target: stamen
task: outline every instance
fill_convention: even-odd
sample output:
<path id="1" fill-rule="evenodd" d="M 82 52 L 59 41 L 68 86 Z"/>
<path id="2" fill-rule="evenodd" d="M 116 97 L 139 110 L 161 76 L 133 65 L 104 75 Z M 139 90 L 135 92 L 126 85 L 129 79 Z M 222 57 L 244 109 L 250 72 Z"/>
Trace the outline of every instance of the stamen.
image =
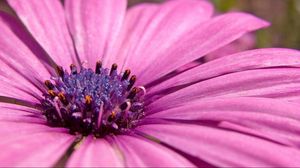
<path id="1" fill-rule="evenodd" d="M 111 122 L 116 118 L 116 112 L 114 111 L 113 110 L 108 118 L 108 121 Z"/>
<path id="2" fill-rule="evenodd" d="M 102 66 L 102 62 L 101 61 L 97 61 L 96 63 L 96 67 L 95 70 L 96 74 L 100 74 Z"/>
<path id="3" fill-rule="evenodd" d="M 126 69 L 122 77 L 122 81 L 127 80 L 131 72 L 128 68 L 127 71 Z"/>
<path id="4" fill-rule="evenodd" d="M 57 72 L 58 76 L 63 77 L 64 75 L 64 71 L 62 67 L 63 66 L 57 66 L 56 69 L 56 74 Z"/>
<path id="5" fill-rule="evenodd" d="M 128 111 L 130 109 L 131 105 L 132 104 L 128 101 L 125 102 L 120 105 L 120 109 L 123 111 Z"/>
<path id="6" fill-rule="evenodd" d="M 138 90 L 135 86 L 131 91 L 127 97 L 129 99 L 133 99 L 137 93 L 138 91 Z"/>
<path id="7" fill-rule="evenodd" d="M 48 94 L 53 98 L 56 96 L 57 96 L 55 92 L 52 90 L 48 90 Z"/>
<path id="8" fill-rule="evenodd" d="M 101 103 L 100 108 L 98 113 L 97 124 L 97 129 L 99 129 L 101 125 L 102 117 L 104 109 L 104 107 L 103 103 Z"/>
<path id="9" fill-rule="evenodd" d="M 74 74 L 72 75 L 77 74 L 77 69 L 76 65 L 72 64 L 70 66 L 71 74 Z"/>
<path id="10" fill-rule="evenodd" d="M 114 63 L 111 68 L 110 75 L 111 76 L 112 75 L 114 71 L 116 71 L 118 66 L 116 66 L 118 65 Z"/>
<path id="11" fill-rule="evenodd" d="M 60 92 L 59 94 L 58 92 L 58 97 L 61 102 L 65 105 L 68 105 L 68 100 L 67 102 L 66 98 L 64 94 Z"/>
<path id="12" fill-rule="evenodd" d="M 54 87 L 54 86 L 51 82 L 50 80 L 46 80 L 44 83 L 48 89 L 52 90 Z"/>
<path id="13" fill-rule="evenodd" d="M 132 88 L 136 80 L 136 76 L 134 75 L 130 78 L 129 83 L 129 84 L 127 88 L 128 91 Z"/>
<path id="14" fill-rule="evenodd" d="M 90 111 L 91 109 L 92 101 L 92 97 L 90 95 L 86 95 L 85 98 L 85 102 L 87 111 Z"/>

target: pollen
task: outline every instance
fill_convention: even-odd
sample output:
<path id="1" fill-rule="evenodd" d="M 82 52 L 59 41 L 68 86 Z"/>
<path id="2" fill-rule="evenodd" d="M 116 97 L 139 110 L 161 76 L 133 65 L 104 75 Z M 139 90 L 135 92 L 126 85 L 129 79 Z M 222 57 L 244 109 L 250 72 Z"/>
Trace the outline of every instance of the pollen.
<path id="1" fill-rule="evenodd" d="M 47 92 L 44 93 L 44 99 L 42 100 L 43 112 L 50 126 L 69 128 L 71 134 L 81 134 L 85 136 L 92 134 L 96 137 L 102 137 L 108 134 L 117 134 L 131 130 L 144 116 L 144 104 L 143 100 L 147 90 L 142 86 L 134 87 L 137 77 L 134 75 L 130 76 L 131 72 L 128 68 L 122 73 L 118 73 L 118 64 L 113 64 L 110 69 L 102 67 L 102 62 L 97 60 L 95 70 L 87 68 L 77 68 L 77 66 L 73 64 L 70 65 L 70 71 L 65 70 L 59 66 L 56 69 L 57 76 L 52 78 L 44 82 Z"/>

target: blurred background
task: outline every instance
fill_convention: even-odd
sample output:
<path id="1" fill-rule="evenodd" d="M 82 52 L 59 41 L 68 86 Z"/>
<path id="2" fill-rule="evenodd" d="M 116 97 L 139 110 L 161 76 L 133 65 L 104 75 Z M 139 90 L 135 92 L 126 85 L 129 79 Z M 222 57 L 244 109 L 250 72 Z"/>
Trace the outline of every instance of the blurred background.
<path id="1" fill-rule="evenodd" d="M 215 4 L 216 12 L 238 11 L 242 11 L 251 13 L 272 23 L 272 24 L 268 29 L 261 30 L 256 33 L 257 45 L 256 47 L 284 47 L 289 48 L 300 49 L 300 0 L 212 0 L 210 1 Z M 164 0 L 129 0 L 129 6 L 144 2 L 161 2 Z M 5 0 L 0 0 L 0 10 L 12 13 L 7 4 Z"/>

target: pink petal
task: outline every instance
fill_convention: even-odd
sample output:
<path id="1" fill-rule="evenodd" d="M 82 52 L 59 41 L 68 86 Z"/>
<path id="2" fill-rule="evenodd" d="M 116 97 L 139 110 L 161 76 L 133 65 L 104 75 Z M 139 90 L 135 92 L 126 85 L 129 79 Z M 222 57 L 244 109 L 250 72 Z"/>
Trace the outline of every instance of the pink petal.
<path id="1" fill-rule="evenodd" d="M 182 66 L 215 50 L 237 39 L 246 33 L 255 30 L 259 29 L 268 25 L 268 23 L 253 16 L 249 14 L 241 13 L 231 13 L 227 14 L 221 15 L 205 22 L 198 27 L 198 28 L 184 34 L 175 44 L 162 53 L 160 53 L 156 60 L 153 61 L 149 67 L 146 67 L 140 77 L 140 78 L 144 78 L 142 82 L 144 84 L 163 76 Z"/>
<path id="2" fill-rule="evenodd" d="M 72 41 L 70 37 L 65 19 L 63 8 L 59 0 L 43 1 L 45 0 L 32 0 L 28 1 L 18 0 L 8 0 L 9 4 L 15 11 L 25 25 L 29 31 L 37 41 L 54 60 L 58 64 L 68 68 L 71 63 L 77 63 L 73 47 Z"/>
<path id="3" fill-rule="evenodd" d="M 174 77 L 167 81 L 161 83 L 148 90 L 149 94 L 158 92 L 160 90 L 177 86 L 185 85 L 191 83 L 200 82 L 212 78 L 236 72 L 244 71 L 248 70 L 257 69 L 277 67 L 300 67 L 300 52 L 296 50 L 273 48 L 269 48 L 267 49 L 261 49 L 251 50 L 235 54 L 218 59 L 207 63 L 185 72 Z"/>
<path id="4" fill-rule="evenodd" d="M 0 103 L 0 121 L 7 121 L 20 122 L 39 123 L 45 124 L 46 122 L 46 121 L 39 110 L 37 110 L 30 108 L 22 106 L 19 106 L 11 104 L 6 104 Z"/>
<path id="5" fill-rule="evenodd" d="M 220 99 L 202 100 L 200 99 L 180 107 L 158 112 L 146 117 L 149 118 L 154 118 L 171 119 L 196 121 L 216 121 L 221 123 L 218 126 L 261 136 L 286 145 L 300 147 L 300 117 L 298 108 L 298 104 L 289 103 L 280 100 L 260 98 L 243 98 L 238 98 Z"/>
<path id="6" fill-rule="evenodd" d="M 204 60 L 206 61 L 210 61 L 221 57 L 233 54 L 239 52 L 252 49 L 255 48 L 256 42 L 255 35 L 251 33 L 249 33 L 236 40 L 229 44 L 211 53 L 205 56 Z"/>
<path id="7" fill-rule="evenodd" d="M 165 143 L 175 148 L 201 159 L 218 167 L 257 167 L 276 166 L 291 167 L 300 165 L 298 157 L 300 154 L 299 150 L 277 144 L 258 138 L 230 131 L 202 126 L 182 124 L 151 124 L 149 125 L 144 125 L 139 127 L 138 130 L 156 138 Z"/>
<path id="8" fill-rule="evenodd" d="M 126 166 L 129 167 L 195 167 L 193 164 L 188 161 L 183 157 L 175 152 L 163 146 L 145 139 L 136 138 L 131 136 L 129 136 L 122 135 L 116 137 L 117 142 L 119 142 L 119 146 L 124 155 L 126 162 Z"/>
<path id="9" fill-rule="evenodd" d="M 106 59 L 106 57 L 109 57 L 113 49 L 114 44 L 118 38 L 121 28 L 126 9 L 127 1 L 123 0 L 91 0 L 87 1 L 83 0 L 67 0 L 65 4 L 66 8 L 66 12 L 68 23 L 70 27 L 71 33 L 73 37 L 77 51 L 82 61 L 88 61 L 88 66 L 94 68 L 97 60 Z M 112 65 L 105 65 L 106 67 Z"/>
<path id="10" fill-rule="evenodd" d="M 148 108 L 154 111 L 158 111 L 178 106 L 196 99 L 208 99 L 220 97 L 261 97 L 281 99 L 289 101 L 294 101 L 298 102 L 300 97 L 300 72 L 298 68 L 275 68 L 271 69 L 263 69 L 244 71 L 225 75 L 214 78 L 197 83 L 180 90 L 167 95 L 153 102 Z"/>
<path id="11" fill-rule="evenodd" d="M 123 167 L 123 162 L 118 154 L 115 150 L 113 146 L 112 146 L 104 139 L 94 139 L 94 138 L 90 136 L 84 140 L 83 144 L 81 144 L 78 150 L 73 153 L 68 161 L 67 166 L 68 167 Z"/>
<path id="12" fill-rule="evenodd" d="M 40 91 L 36 89 L 33 90 L 25 84 L 29 82 L 26 82 L 22 83 L 14 81 L 14 79 L 9 79 L 2 76 L 0 76 L 0 96 L 3 96 L 17 98 L 17 99 L 29 101 L 38 103 L 41 97 Z M 20 78 L 23 79 L 21 80 L 20 81 L 24 80 L 24 78 Z M 2 67 L 4 67 L 3 65 Z M 32 85 L 31 87 L 33 87 Z M 22 85 L 24 86 L 21 86 Z"/>
<path id="13" fill-rule="evenodd" d="M 46 68 L 46 62 L 42 60 L 44 55 L 40 52 L 37 46 L 29 36 L 26 31 L 18 21 L 13 17 L 3 13 L 0 13 L 0 32 L 1 30 L 0 39 L 0 62 L 1 70 L 0 68 L 1 80 L 0 84 L 1 88 L 0 95 L 9 95 L 10 90 L 16 93 L 13 95 L 18 96 L 18 92 L 20 95 L 24 95 L 24 92 L 39 93 L 41 92 L 36 88 L 41 88 L 40 81 L 50 77 L 50 75 Z M 30 97 L 32 99 L 33 96 L 29 96 L 28 93 L 26 98 Z M 11 87 L 11 89 L 5 88 L 6 87 Z M 39 56 L 35 56 L 38 52 Z M 9 85 L 6 83 L 10 83 Z"/>
<path id="14" fill-rule="evenodd" d="M 32 166 L 46 167 L 44 166 L 50 167 L 54 165 L 65 153 L 67 149 L 72 143 L 76 137 L 64 133 L 54 132 L 43 131 L 45 132 L 22 135 L 18 135 L 18 132 L 14 132 L 16 136 L 8 141 L 7 142 L 5 136 L 1 139 L 5 141 L 0 141 L 0 146 L 2 151 L 4 151 L 0 153 L 0 161 L 1 159 L 0 166 L 3 167 L 34 167 Z"/>
<path id="15" fill-rule="evenodd" d="M 163 52 L 177 41 L 182 35 L 184 33 L 194 28 L 201 23 L 210 18 L 212 14 L 212 8 L 211 4 L 205 1 L 191 0 L 178 0 L 176 1 L 167 1 L 161 5 L 153 4 L 143 4 L 132 7 L 127 13 L 122 34 L 117 52 L 113 53 L 109 58 L 109 64 L 113 63 L 117 60 L 120 65 L 124 68 L 129 68 L 136 74 L 141 73 L 141 62 L 146 68 L 158 55 L 158 51 Z"/>

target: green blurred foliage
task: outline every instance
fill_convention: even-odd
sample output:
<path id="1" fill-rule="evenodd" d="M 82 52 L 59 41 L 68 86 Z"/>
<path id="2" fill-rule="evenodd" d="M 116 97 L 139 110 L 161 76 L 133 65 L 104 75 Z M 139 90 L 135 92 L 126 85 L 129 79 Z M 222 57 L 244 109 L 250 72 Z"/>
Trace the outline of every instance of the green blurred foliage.
<path id="1" fill-rule="evenodd" d="M 215 5 L 217 11 L 223 12 L 234 11 L 243 11 L 251 13 L 270 22 L 271 22 L 271 26 L 263 30 L 257 31 L 257 47 L 284 47 L 291 48 L 300 49 L 300 0 L 211 0 Z"/>

